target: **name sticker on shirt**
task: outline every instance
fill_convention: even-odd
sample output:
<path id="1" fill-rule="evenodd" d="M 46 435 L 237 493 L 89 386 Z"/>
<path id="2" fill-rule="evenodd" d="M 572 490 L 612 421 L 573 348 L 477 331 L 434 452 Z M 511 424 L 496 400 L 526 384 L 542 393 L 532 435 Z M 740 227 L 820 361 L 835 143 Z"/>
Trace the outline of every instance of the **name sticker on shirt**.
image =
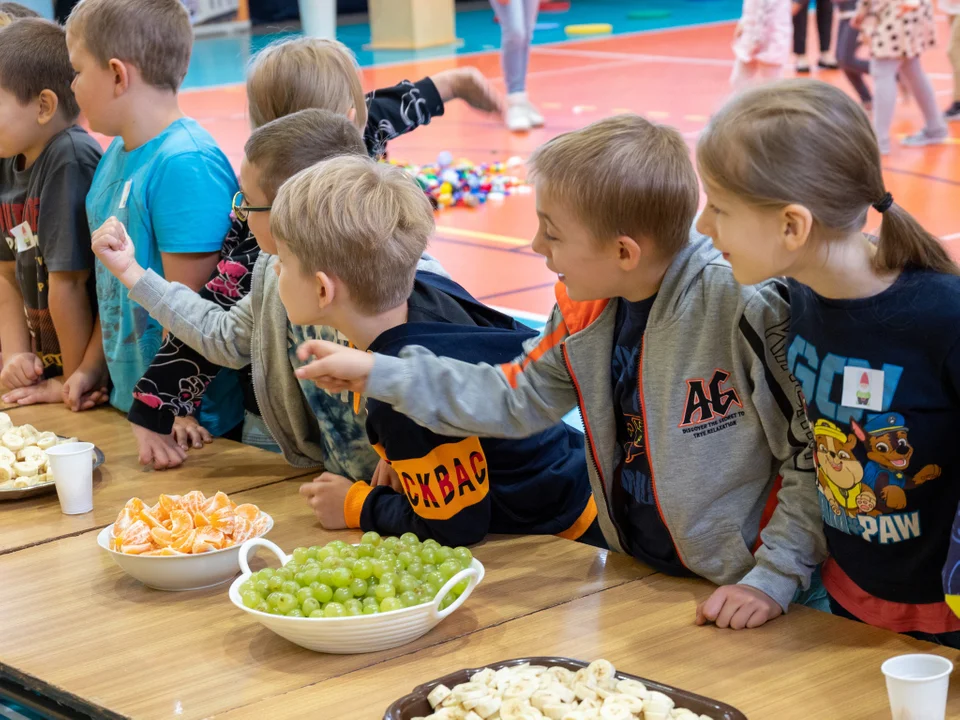
<path id="1" fill-rule="evenodd" d="M 849 366 L 845 366 L 844 371 L 841 403 L 844 407 L 861 408 L 872 411 L 878 412 L 882 410 L 884 383 L 884 372 L 880 370 Z"/>
<path id="2" fill-rule="evenodd" d="M 121 210 L 126 208 L 127 203 L 130 193 L 132 184 L 132 180 L 129 180 L 125 183 L 118 208 Z"/>
<path id="3" fill-rule="evenodd" d="M 28 222 L 25 222 L 11 229 L 11 233 L 16 244 L 17 252 L 21 253 L 37 246 L 38 242 Z"/>

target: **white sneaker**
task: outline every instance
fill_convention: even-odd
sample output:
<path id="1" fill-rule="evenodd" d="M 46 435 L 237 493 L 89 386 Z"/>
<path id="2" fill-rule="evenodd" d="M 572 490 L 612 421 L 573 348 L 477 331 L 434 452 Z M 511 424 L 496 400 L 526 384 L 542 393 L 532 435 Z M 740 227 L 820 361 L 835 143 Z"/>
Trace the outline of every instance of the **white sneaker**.
<path id="1" fill-rule="evenodd" d="M 900 144 L 907 147 L 922 147 L 947 143 L 948 138 L 948 134 L 931 135 L 924 129 L 919 132 L 909 136 L 904 137 Z"/>
<path id="2" fill-rule="evenodd" d="M 507 100 L 507 107 L 505 115 L 505 121 L 509 130 L 513 132 L 526 132 L 530 130 L 532 126 L 531 121 L 527 107 L 528 101 L 525 93 L 513 93 L 508 95 Z"/>
<path id="3" fill-rule="evenodd" d="M 525 107 L 531 126 L 535 128 L 543 127 L 545 123 L 544 118 L 535 106 L 527 99 L 525 103 Z"/>

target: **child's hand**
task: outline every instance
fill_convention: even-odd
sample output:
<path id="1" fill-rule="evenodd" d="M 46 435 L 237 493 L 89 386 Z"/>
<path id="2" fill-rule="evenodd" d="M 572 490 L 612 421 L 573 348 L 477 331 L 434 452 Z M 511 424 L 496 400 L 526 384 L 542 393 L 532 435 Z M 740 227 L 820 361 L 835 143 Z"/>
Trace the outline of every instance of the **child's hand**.
<path id="1" fill-rule="evenodd" d="M 738 584 L 719 587 L 706 601 L 697 606 L 696 625 L 704 625 L 712 621 L 718 628 L 730 628 L 736 630 L 759 627 L 782 614 L 782 607 L 762 591 L 747 585 Z"/>
<path id="2" fill-rule="evenodd" d="M 345 529 L 347 527 L 344 508 L 346 497 L 354 482 L 347 478 L 330 473 L 324 473 L 312 481 L 301 486 L 299 492 L 307 501 L 313 509 L 317 518 L 324 529 L 329 530 Z"/>
<path id="3" fill-rule="evenodd" d="M 144 272 L 135 260 L 135 248 L 122 223 L 112 216 L 92 234 L 92 248 L 95 254 L 104 266 L 127 287 L 131 288 Z"/>
<path id="4" fill-rule="evenodd" d="M 161 470 L 175 468 L 182 464 L 187 456 L 186 449 L 177 443 L 172 433 L 168 435 L 163 435 L 134 424 L 132 429 L 138 448 L 139 461 L 141 465 L 150 465 L 156 470 Z"/>
<path id="5" fill-rule="evenodd" d="M 62 403 L 62 378 L 50 378 L 29 386 L 15 389 L 4 395 L 2 399 L 4 403 L 16 404 L 21 406 L 44 403 Z"/>
<path id="6" fill-rule="evenodd" d="M 15 353 L 5 358 L 0 377 L 0 384 L 10 389 L 22 388 L 33 385 L 43 378 L 43 364 L 39 356 L 31 352 Z"/>
<path id="7" fill-rule="evenodd" d="M 186 450 L 191 446 L 198 449 L 213 442 L 214 438 L 207 429 L 200 425 L 196 419 L 192 416 L 186 416 L 184 417 L 177 417 L 174 421 L 172 434 L 175 441 L 182 449 Z"/>
<path id="8" fill-rule="evenodd" d="M 391 488 L 398 493 L 403 493 L 404 490 L 399 476 L 390 463 L 381 459 L 375 471 L 370 483 L 371 487 L 386 486 Z"/>
<path id="9" fill-rule="evenodd" d="M 454 99 L 461 99 L 472 107 L 483 112 L 492 113 L 503 113 L 503 98 L 492 86 L 485 76 L 475 67 L 469 66 L 440 72 L 430 76 L 444 102 Z"/>
<path id="10" fill-rule="evenodd" d="M 63 403 L 71 410 L 75 412 L 85 411 L 109 401 L 109 392 L 108 387 L 109 377 L 105 368 L 101 369 L 87 369 L 80 367 L 63 384 L 61 390 Z"/>
<path id="11" fill-rule="evenodd" d="M 804 2 L 796 2 L 796 1 L 792 3 L 792 14 L 797 15 L 806 8 L 809 7 L 809 4 Z"/>
<path id="12" fill-rule="evenodd" d="M 320 387 L 333 393 L 338 393 L 349 390 L 359 394 L 363 393 L 374 363 L 373 355 L 328 341 L 318 340 L 311 340 L 302 344 L 297 351 L 298 358 L 305 363 L 311 356 L 317 359 L 294 371 L 298 378 L 312 380 Z"/>

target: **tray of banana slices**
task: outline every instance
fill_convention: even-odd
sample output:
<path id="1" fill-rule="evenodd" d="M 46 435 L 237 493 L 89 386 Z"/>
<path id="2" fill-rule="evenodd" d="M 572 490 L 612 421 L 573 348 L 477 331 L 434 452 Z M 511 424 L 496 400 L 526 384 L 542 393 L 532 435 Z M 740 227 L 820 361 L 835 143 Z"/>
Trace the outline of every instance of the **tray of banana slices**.
<path id="1" fill-rule="evenodd" d="M 14 425 L 8 414 L 0 412 L 0 501 L 17 500 L 55 491 L 54 479 L 49 467 L 46 450 L 56 445 L 68 442 L 75 442 L 78 438 L 64 438 L 52 432 L 42 432 L 28 424 L 18 426 Z M 93 468 L 99 467 L 106 460 L 100 448 L 94 448 Z"/>
<path id="2" fill-rule="evenodd" d="M 464 669 L 417 687 L 412 693 L 391 705 L 383 720 L 747 720 L 745 715 L 729 705 L 663 684 L 618 672 L 608 660 L 597 660 L 591 663 L 556 657 L 534 657 L 504 661 L 481 669 Z"/>

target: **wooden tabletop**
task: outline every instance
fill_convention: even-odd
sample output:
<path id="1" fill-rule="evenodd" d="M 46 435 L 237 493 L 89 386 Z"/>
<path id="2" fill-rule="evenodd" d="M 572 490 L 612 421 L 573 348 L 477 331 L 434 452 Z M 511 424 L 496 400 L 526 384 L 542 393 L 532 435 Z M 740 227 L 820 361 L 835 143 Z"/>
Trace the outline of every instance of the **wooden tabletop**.
<path id="1" fill-rule="evenodd" d="M 104 526 L 114 521 L 123 505 L 132 497 L 138 496 L 152 504 L 160 493 L 179 494 L 198 488 L 208 495 L 220 490 L 230 494 L 301 475 L 303 471 L 289 466 L 281 456 L 220 438 L 201 450 L 190 450 L 187 461 L 179 468 L 158 472 L 143 468 L 138 461 L 136 445 L 128 422 L 123 414 L 111 408 L 101 408 L 81 413 L 72 413 L 60 405 L 39 405 L 16 409 L 10 416 L 16 424 L 32 424 L 39 430 L 92 442 L 103 451 L 107 462 L 94 473 L 94 509 L 90 513 L 73 516 L 63 515 L 55 492 L 24 500 L 0 502 L 0 554 L 38 543 Z"/>
<path id="2" fill-rule="evenodd" d="M 960 653 L 801 607 L 759 629 L 739 632 L 693 625 L 695 605 L 714 589 L 707 582 L 656 576 L 622 585 L 447 642 L 284 695 L 243 707 L 217 717 L 232 720 L 278 717 L 349 718 L 353 720 L 381 720 L 388 706 L 418 685 L 463 668 L 480 667 L 507 659 L 535 656 L 569 657 L 589 661 L 605 657 L 622 671 L 678 687 L 731 704 L 752 720 L 805 720 L 814 719 L 874 720 L 890 716 L 885 684 L 879 667 L 884 659 L 908 652 L 938 652 L 960 665 Z M 960 717 L 960 679 L 952 683 L 947 717 Z"/>
<path id="3" fill-rule="evenodd" d="M 313 653 L 281 639 L 232 606 L 226 595 L 228 586 L 187 593 L 168 593 L 150 590 L 123 573 L 97 545 L 94 532 L 86 533 L 0 556 L 0 577 L 4 579 L 0 602 L 4 631 L 0 635 L 0 672 L 42 693 L 100 716 L 201 718 L 286 693 L 449 640 L 454 647 L 469 646 L 471 634 L 549 607 L 645 577 L 651 572 L 631 559 L 551 536 L 493 539 L 475 548 L 475 554 L 486 567 L 486 578 L 462 608 L 416 643 L 380 653 L 338 656 Z M 299 545 L 324 543 L 337 537 L 357 541 L 358 532 L 327 533 L 318 528 L 311 510 L 297 494 L 298 482 L 282 482 L 235 495 L 236 501 L 254 502 L 276 519 L 269 538 L 288 551 Z M 291 717 L 274 709 L 266 717 Z M 353 718 L 338 713 L 321 717 Z M 406 686 L 415 676 L 406 676 L 401 685 Z"/>

